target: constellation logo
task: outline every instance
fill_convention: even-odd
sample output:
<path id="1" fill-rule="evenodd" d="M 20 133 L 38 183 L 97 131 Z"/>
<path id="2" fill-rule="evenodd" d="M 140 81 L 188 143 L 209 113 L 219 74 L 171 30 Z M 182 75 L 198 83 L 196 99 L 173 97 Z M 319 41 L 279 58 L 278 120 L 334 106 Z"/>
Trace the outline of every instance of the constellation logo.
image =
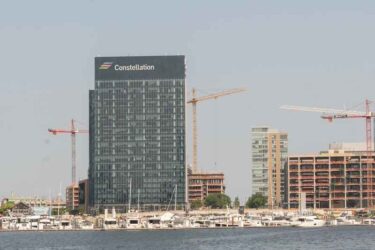
<path id="1" fill-rule="evenodd" d="M 151 71 L 155 70 L 155 66 L 154 65 L 150 65 L 144 64 L 142 65 L 136 64 L 134 65 L 115 65 L 114 68 L 117 71 Z"/>
<path id="2" fill-rule="evenodd" d="M 106 70 L 110 68 L 112 66 L 113 62 L 104 62 L 104 63 L 100 65 L 99 69 L 102 70 Z"/>

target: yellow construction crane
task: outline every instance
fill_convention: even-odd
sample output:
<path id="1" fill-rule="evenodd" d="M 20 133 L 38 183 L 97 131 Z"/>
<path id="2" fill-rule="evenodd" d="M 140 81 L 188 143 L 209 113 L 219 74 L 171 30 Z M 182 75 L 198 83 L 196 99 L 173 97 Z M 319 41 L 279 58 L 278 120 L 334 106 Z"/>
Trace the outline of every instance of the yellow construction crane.
<path id="1" fill-rule="evenodd" d="M 193 160 L 192 169 L 193 173 L 197 173 L 198 172 L 197 161 L 198 156 L 197 137 L 198 139 L 197 132 L 197 103 L 203 101 L 207 100 L 216 99 L 223 96 L 229 95 L 246 91 L 246 89 L 244 88 L 238 88 L 230 89 L 220 92 L 207 95 L 206 96 L 196 97 L 196 91 L 193 87 L 192 92 L 192 99 L 187 102 L 188 104 L 191 103 L 193 108 L 192 110 L 193 120 L 192 118 L 193 146 Z"/>

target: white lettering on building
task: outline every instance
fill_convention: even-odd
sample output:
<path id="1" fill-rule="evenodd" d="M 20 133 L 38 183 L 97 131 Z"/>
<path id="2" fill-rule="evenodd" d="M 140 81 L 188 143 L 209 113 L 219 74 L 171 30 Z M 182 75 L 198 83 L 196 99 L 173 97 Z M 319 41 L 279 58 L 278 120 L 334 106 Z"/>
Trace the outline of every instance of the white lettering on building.
<path id="1" fill-rule="evenodd" d="M 153 65 L 149 65 L 145 64 L 141 65 L 137 64 L 133 65 L 117 65 L 117 63 L 114 67 L 115 70 L 118 71 L 151 71 L 155 70 L 155 66 Z"/>

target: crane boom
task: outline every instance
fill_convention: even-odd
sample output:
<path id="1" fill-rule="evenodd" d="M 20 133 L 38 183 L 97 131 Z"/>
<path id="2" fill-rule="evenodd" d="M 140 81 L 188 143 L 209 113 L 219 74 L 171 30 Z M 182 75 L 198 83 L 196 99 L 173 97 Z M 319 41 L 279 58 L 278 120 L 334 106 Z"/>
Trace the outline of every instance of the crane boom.
<path id="1" fill-rule="evenodd" d="M 361 118 L 364 118 L 366 123 L 366 151 L 367 155 L 366 159 L 368 175 L 369 177 L 367 181 L 367 193 L 368 207 L 373 207 L 373 169 L 372 165 L 373 161 L 372 157 L 373 153 L 372 142 L 372 118 L 375 118 L 375 112 L 370 112 L 370 106 L 371 102 L 367 99 L 365 102 L 366 112 L 360 111 L 344 110 L 310 107 L 285 105 L 280 107 L 282 109 L 298 111 L 315 112 L 322 113 L 321 118 L 325 119 L 331 122 L 335 119 Z M 361 182 L 360 189 L 361 187 L 360 196 L 360 207 L 362 207 L 363 200 L 363 196 L 362 192 L 363 188 L 362 177 L 362 170 L 361 171 Z"/>
<path id="2" fill-rule="evenodd" d="M 71 134 L 73 133 L 77 134 L 78 133 L 88 133 L 88 130 L 72 130 L 56 129 L 48 129 L 49 132 L 55 135 L 59 133 L 67 133 Z"/>
<path id="3" fill-rule="evenodd" d="M 195 89 L 193 89 L 193 98 L 186 103 L 196 103 L 202 101 L 219 98 L 220 97 L 228 95 L 242 92 L 246 91 L 246 88 L 233 88 L 235 89 L 230 89 L 220 92 L 200 97 L 195 97 Z"/>
<path id="4" fill-rule="evenodd" d="M 357 115 L 361 116 L 362 115 L 366 115 L 366 113 L 365 112 L 349 110 L 343 110 L 327 108 L 312 107 L 298 106 L 284 105 L 280 107 L 281 109 L 298 111 L 315 112 L 327 114 L 346 115 Z"/>
<path id="5" fill-rule="evenodd" d="M 197 103 L 202 101 L 214 99 L 228 95 L 229 95 L 246 91 L 246 88 L 238 88 L 230 89 L 220 92 L 207 95 L 206 96 L 196 97 L 196 90 L 193 88 L 192 92 L 193 96 L 193 98 L 186 102 L 193 105 L 192 113 L 193 117 L 192 117 L 193 139 L 193 158 L 192 169 L 193 173 L 197 173 L 198 171 L 197 163 L 198 157 L 198 148 L 197 143 L 198 139 L 197 124 L 197 106 L 196 108 Z"/>

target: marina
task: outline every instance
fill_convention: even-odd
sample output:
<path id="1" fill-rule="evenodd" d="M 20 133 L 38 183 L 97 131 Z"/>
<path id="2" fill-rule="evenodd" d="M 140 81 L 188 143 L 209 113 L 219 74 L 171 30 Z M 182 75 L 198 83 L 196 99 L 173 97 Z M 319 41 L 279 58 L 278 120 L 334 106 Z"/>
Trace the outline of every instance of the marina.
<path id="1" fill-rule="evenodd" d="M 79 216 L 68 215 L 56 216 L 41 215 L 39 216 L 17 216 L 0 217 L 0 232 L 15 231 L 77 231 L 100 230 L 104 231 L 123 230 L 148 230 L 167 229 L 230 228 L 260 228 L 283 227 L 310 228 L 330 226 L 330 227 L 347 226 L 375 226 L 375 219 L 370 213 L 365 217 L 360 217 L 354 211 L 343 211 L 334 213 L 331 211 L 308 211 L 302 212 L 281 210 L 277 211 L 268 210 L 254 211 L 250 211 L 244 214 L 240 214 L 232 210 L 195 211 L 191 214 L 184 213 L 183 211 L 178 211 L 166 212 L 117 214 L 114 208 L 110 213 L 106 208 L 104 215 L 94 216 L 85 215 Z"/>

